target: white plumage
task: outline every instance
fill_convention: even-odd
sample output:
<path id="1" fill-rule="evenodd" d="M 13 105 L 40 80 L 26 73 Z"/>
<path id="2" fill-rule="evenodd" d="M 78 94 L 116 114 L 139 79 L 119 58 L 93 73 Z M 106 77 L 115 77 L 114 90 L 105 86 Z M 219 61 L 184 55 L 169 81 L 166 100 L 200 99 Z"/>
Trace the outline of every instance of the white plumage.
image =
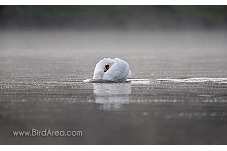
<path id="1" fill-rule="evenodd" d="M 93 79 L 96 80 L 116 81 L 122 81 L 126 80 L 131 76 L 131 72 L 129 68 L 129 66 L 127 62 L 123 60 L 118 58 L 113 59 L 107 58 L 103 58 L 105 59 L 100 60 L 96 65 L 94 72 Z M 105 72 L 104 73 L 104 69 L 106 65 L 109 65 L 110 68 Z"/>

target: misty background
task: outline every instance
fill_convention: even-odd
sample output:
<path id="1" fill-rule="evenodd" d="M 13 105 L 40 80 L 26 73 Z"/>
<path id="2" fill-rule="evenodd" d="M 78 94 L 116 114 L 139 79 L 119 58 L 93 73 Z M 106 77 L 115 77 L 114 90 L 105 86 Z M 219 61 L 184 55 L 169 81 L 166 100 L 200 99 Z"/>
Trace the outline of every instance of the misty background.
<path id="1" fill-rule="evenodd" d="M 166 29 L 203 28 L 208 29 L 227 28 L 227 6 L 0 6 L 0 24 L 1 28 L 54 28 L 91 29 Z"/>

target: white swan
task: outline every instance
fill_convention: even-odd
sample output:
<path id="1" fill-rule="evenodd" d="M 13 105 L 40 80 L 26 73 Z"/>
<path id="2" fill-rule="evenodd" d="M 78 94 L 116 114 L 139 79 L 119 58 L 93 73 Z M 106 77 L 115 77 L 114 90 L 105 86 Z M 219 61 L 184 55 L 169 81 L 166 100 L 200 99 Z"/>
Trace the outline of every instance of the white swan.
<path id="1" fill-rule="evenodd" d="M 105 58 L 101 60 L 100 60 L 96 65 L 94 72 L 93 79 L 96 80 L 116 81 L 124 81 L 131 76 L 131 72 L 129 68 L 129 66 L 127 62 L 121 59 L 117 58 L 113 59 L 109 58 Z M 106 66 L 108 66 L 109 67 L 106 72 L 104 71 Z"/>

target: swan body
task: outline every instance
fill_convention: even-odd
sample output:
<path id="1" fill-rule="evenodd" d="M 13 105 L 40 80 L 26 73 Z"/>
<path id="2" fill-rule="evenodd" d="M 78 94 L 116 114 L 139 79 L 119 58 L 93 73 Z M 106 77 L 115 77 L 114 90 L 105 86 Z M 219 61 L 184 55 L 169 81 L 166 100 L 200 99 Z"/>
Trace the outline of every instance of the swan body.
<path id="1" fill-rule="evenodd" d="M 113 59 L 109 58 L 105 58 L 101 60 L 96 64 L 96 66 L 94 72 L 93 79 L 96 80 L 114 81 L 124 81 L 131 76 L 131 72 L 129 68 L 129 64 L 125 61 L 121 59 L 117 58 Z M 104 69 L 106 65 L 108 65 L 111 67 L 105 72 L 104 73 Z"/>

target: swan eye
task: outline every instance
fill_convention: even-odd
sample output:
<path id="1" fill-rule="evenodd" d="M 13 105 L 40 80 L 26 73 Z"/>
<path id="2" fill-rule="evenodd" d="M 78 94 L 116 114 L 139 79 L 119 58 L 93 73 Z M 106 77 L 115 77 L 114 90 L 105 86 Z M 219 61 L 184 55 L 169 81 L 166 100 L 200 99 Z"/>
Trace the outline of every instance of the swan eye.
<path id="1" fill-rule="evenodd" d="M 105 65 L 104 72 L 105 72 L 109 69 L 109 65 Z"/>
<path id="2" fill-rule="evenodd" d="M 108 69 L 109 69 L 109 65 L 105 65 L 105 68 Z"/>

